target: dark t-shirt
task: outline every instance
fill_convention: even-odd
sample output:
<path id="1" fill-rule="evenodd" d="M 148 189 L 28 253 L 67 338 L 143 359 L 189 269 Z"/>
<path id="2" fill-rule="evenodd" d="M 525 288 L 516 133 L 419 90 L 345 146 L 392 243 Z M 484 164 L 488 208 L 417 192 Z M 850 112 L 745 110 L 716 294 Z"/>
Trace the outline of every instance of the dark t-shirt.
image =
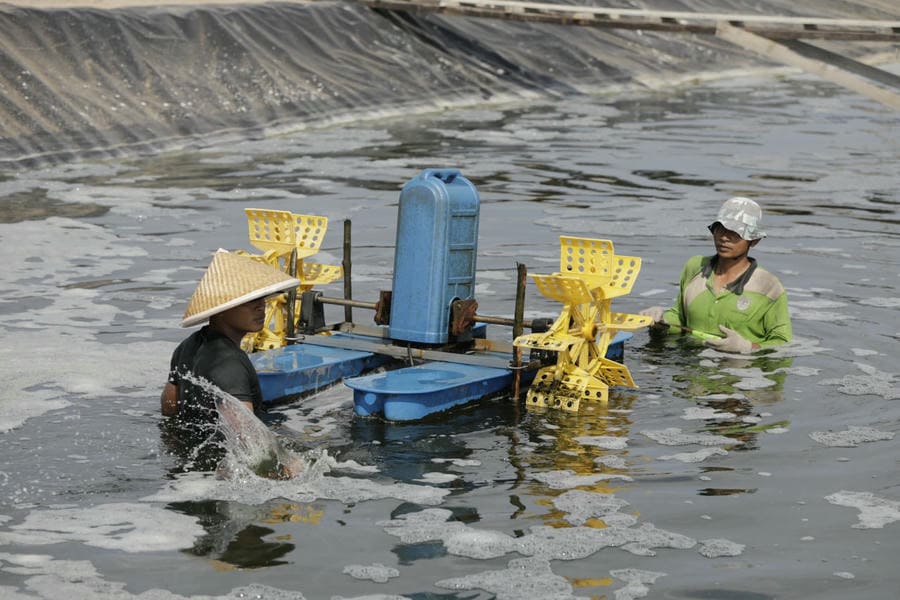
<path id="1" fill-rule="evenodd" d="M 228 337 L 205 326 L 184 340 L 173 353 L 168 381 L 178 386 L 178 413 L 169 419 L 169 432 L 183 451 L 176 453 L 190 456 L 195 466 L 204 469 L 213 468 L 225 453 L 222 447 L 223 436 L 218 429 L 217 391 L 188 380 L 183 374 L 190 373 L 195 377 L 204 380 L 241 401 L 253 403 L 255 413 L 261 408 L 262 398 L 258 377 L 246 353 Z"/>

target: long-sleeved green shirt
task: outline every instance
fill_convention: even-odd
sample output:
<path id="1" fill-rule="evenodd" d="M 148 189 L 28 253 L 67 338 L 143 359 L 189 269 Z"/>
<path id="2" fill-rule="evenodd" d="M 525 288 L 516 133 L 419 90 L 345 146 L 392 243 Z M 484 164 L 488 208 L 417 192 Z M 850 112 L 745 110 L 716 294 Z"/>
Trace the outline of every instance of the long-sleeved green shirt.
<path id="1" fill-rule="evenodd" d="M 694 256 L 687 261 L 681 273 L 680 292 L 673 306 L 663 313 L 666 323 L 690 328 L 700 334 L 721 335 L 719 324 L 734 330 L 746 339 L 763 347 L 784 343 L 792 340 L 792 330 L 788 307 L 787 295 L 778 278 L 756 264 L 755 259 L 750 259 L 751 265 L 740 278 L 730 283 L 719 293 L 714 292 L 713 284 L 716 256 Z M 669 331 L 678 331 L 674 327 Z"/>

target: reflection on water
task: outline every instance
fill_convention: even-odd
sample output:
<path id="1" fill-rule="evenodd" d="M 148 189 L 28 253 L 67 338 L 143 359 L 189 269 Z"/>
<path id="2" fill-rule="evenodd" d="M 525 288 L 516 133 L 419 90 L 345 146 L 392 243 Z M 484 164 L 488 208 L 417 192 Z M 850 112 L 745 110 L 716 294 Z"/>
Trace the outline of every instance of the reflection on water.
<path id="1" fill-rule="evenodd" d="M 196 556 L 210 558 L 237 568 L 256 568 L 289 563 L 282 559 L 295 548 L 294 544 L 278 540 L 274 541 L 263 539 L 276 534 L 276 530 L 254 524 L 258 520 L 267 520 L 258 508 L 245 507 L 241 509 L 237 504 L 215 501 L 203 501 L 199 502 L 180 502 L 169 505 L 172 510 L 195 517 L 208 534 L 198 539 L 187 552 Z M 271 515 L 284 510 L 284 505 L 272 509 L 268 514 Z M 243 510 L 246 514 L 239 514 Z"/>

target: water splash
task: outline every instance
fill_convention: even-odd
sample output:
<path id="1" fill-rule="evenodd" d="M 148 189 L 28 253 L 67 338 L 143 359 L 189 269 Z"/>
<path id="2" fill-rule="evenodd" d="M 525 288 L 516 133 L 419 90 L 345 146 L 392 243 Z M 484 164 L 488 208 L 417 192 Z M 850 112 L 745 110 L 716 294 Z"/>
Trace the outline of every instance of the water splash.
<path id="1" fill-rule="evenodd" d="M 217 430 L 224 434 L 224 444 L 226 455 L 220 467 L 219 472 L 230 477 L 245 477 L 250 473 L 270 479 L 289 479 L 295 477 L 308 466 L 307 461 L 287 448 L 254 414 L 243 402 L 203 378 L 186 372 L 182 377 L 213 398 L 218 414 Z"/>

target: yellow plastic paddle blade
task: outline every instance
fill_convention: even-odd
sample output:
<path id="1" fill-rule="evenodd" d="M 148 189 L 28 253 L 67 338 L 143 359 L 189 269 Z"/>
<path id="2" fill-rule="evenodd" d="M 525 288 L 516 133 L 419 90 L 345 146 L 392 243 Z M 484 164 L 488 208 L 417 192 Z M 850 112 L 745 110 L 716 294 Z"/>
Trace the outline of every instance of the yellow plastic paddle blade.
<path id="1" fill-rule="evenodd" d="M 564 377 L 560 387 L 566 391 L 562 394 L 559 394 L 560 398 L 564 400 L 569 397 L 578 399 L 578 401 L 571 402 L 567 405 L 561 405 L 560 409 L 578 411 L 580 400 L 596 401 L 604 404 L 608 402 L 608 385 L 600 379 L 587 374 L 579 373 L 573 373 Z"/>
<path id="2" fill-rule="evenodd" d="M 303 286 L 325 285 L 343 278 L 343 270 L 341 266 L 334 265 L 314 264 L 303 262 L 301 272 L 298 277 L 301 281 Z"/>
<path id="3" fill-rule="evenodd" d="M 596 299 L 616 297 L 630 293 L 641 267 L 641 258 L 615 255 L 613 243 L 609 240 L 560 236 L 560 274 L 578 276 L 584 280 Z"/>
<path id="4" fill-rule="evenodd" d="M 615 331 L 635 331 L 651 325 L 653 321 L 651 317 L 625 313 L 611 313 L 607 325 L 607 329 Z"/>
<path id="5" fill-rule="evenodd" d="M 548 336 L 544 333 L 522 335 L 513 341 L 514 346 L 532 349 L 552 351 L 560 352 L 568 350 L 575 344 L 584 342 L 584 339 L 579 337 L 565 334 L 559 334 Z"/>
<path id="6" fill-rule="evenodd" d="M 532 276 L 540 293 L 549 298 L 564 304 L 584 304 L 594 301 L 593 297 L 583 278 L 558 274 L 548 275 L 533 274 Z"/>
<path id="7" fill-rule="evenodd" d="M 280 256 L 289 255 L 296 247 L 298 259 L 302 259 L 317 253 L 327 230 L 328 218 L 320 216 L 292 214 L 288 211 L 247 208 L 245 212 L 248 219 L 248 232 L 250 243 L 255 247 L 265 252 L 274 251 Z"/>
<path id="8" fill-rule="evenodd" d="M 602 358 L 598 376 L 604 380 L 608 386 L 617 386 L 635 388 L 639 387 L 635 383 L 627 367 L 620 363 L 604 358 Z"/>
<path id="9" fill-rule="evenodd" d="M 541 369 L 536 376 L 526 395 L 526 407 L 531 408 L 554 408 L 572 412 L 578 412 L 581 400 L 608 402 L 608 386 L 598 379 L 587 374 L 575 372 L 567 372 L 559 380 L 553 375 L 554 367 Z"/>
<path id="10" fill-rule="evenodd" d="M 537 372 L 534 379 L 527 392 L 526 397 L 526 406 L 536 408 L 547 408 L 547 403 L 546 401 L 551 387 L 555 386 L 555 378 L 553 373 L 554 367 L 544 367 Z"/>
<path id="11" fill-rule="evenodd" d="M 560 273 L 582 276 L 595 277 L 608 277 L 611 265 L 611 260 L 614 255 L 614 247 L 611 240 L 564 236 L 560 236 Z"/>
<path id="12" fill-rule="evenodd" d="M 247 334 L 242 341 L 242 346 L 247 343 L 252 350 L 269 350 L 286 346 L 286 295 L 280 294 L 269 298 L 266 302 L 266 315 L 263 328 L 257 332 Z"/>

